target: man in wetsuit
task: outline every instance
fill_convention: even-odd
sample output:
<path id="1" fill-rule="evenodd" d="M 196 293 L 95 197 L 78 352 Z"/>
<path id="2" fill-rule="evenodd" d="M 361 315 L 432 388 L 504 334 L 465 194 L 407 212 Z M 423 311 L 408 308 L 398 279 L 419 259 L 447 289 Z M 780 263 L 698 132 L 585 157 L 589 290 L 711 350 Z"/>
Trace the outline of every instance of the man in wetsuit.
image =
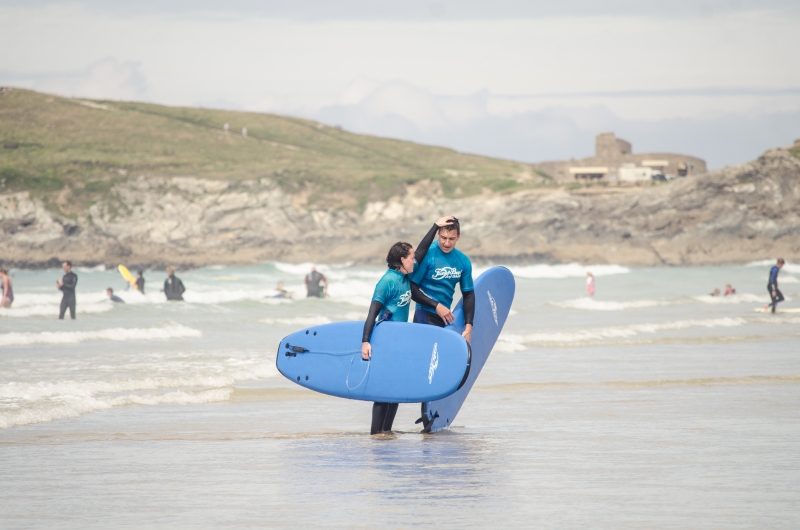
<path id="1" fill-rule="evenodd" d="M 180 279 L 174 276 L 174 268 L 168 267 L 166 271 L 168 276 L 164 283 L 164 292 L 168 301 L 184 301 L 182 295 L 185 291 L 185 287 Z"/>
<path id="2" fill-rule="evenodd" d="M 144 291 L 145 281 L 143 277 L 143 271 L 138 269 L 137 273 L 138 277 L 136 280 L 136 286 L 138 291 L 142 294 L 144 294 Z"/>
<path id="3" fill-rule="evenodd" d="M 778 275 L 785 262 L 783 258 L 779 258 L 776 265 L 771 268 L 768 281 L 767 289 L 771 298 L 771 303 L 765 306 L 765 311 L 771 304 L 771 312 L 775 314 L 778 303 L 784 301 L 784 297 L 778 288 Z"/>
<path id="4" fill-rule="evenodd" d="M 312 266 L 309 274 L 305 276 L 305 283 L 307 290 L 307 297 L 321 298 L 327 296 L 328 282 L 324 275 L 316 271 L 316 266 Z M 324 283 L 324 288 L 319 284 Z"/>
<path id="5" fill-rule="evenodd" d="M 71 319 L 75 320 L 76 304 L 75 288 L 78 280 L 77 275 L 70 270 L 72 266 L 70 261 L 63 261 L 62 268 L 65 273 L 62 279 L 57 281 L 57 288 L 62 290 L 62 299 L 60 307 L 59 319 L 64 319 L 65 314 L 67 309 L 69 309 Z"/>
<path id="6" fill-rule="evenodd" d="M 438 232 L 438 240 L 432 243 L 424 259 L 410 276 L 412 282 L 418 284 L 421 291 L 450 310 L 457 283 L 460 287 L 463 300 L 463 308 L 465 323 L 464 338 L 470 343 L 473 325 L 475 301 L 471 262 L 467 256 L 455 248 L 460 236 L 460 222 L 454 217 L 450 224 L 440 228 Z M 452 314 L 443 319 L 432 308 L 417 304 L 414 316 L 414 323 L 428 324 L 442 327 L 453 322 Z M 421 406 L 422 416 L 419 421 L 423 421 L 424 433 L 429 427 L 424 402 Z"/>

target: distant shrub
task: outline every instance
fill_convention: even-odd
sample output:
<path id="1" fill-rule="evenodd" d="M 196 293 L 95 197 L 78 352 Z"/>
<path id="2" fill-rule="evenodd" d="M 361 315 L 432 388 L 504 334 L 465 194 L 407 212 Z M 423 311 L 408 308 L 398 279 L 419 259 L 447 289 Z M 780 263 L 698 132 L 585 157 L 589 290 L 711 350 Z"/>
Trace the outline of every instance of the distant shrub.
<path id="1" fill-rule="evenodd" d="M 26 190 L 35 191 L 55 191 L 61 189 L 64 185 L 63 181 L 52 175 L 48 175 L 32 176 L 12 166 L 8 165 L 0 168 L 0 190 L 5 191 L 22 191 Z"/>

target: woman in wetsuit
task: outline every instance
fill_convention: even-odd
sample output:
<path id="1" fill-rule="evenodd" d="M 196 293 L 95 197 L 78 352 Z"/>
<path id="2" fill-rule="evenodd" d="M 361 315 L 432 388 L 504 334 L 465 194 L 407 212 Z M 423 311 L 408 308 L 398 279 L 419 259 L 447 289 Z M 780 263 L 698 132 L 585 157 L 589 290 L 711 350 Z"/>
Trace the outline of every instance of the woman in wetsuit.
<path id="1" fill-rule="evenodd" d="M 0 269 L 0 282 L 2 285 L 2 296 L 0 299 L 0 307 L 9 308 L 13 302 L 14 299 L 12 282 L 5 269 Z"/>
<path id="2" fill-rule="evenodd" d="M 410 300 L 434 309 L 441 318 L 452 321 L 451 311 L 428 296 L 414 283 L 409 280 L 408 274 L 412 272 L 416 263 L 424 258 L 440 227 L 446 226 L 453 218 L 448 216 L 440 218 L 432 227 L 420 243 L 415 253 L 410 243 L 401 242 L 395 243 L 390 249 L 386 259 L 388 269 L 376 285 L 369 311 L 364 327 L 362 339 L 362 358 L 370 361 L 372 354 L 370 338 L 377 319 L 404 322 L 408 321 Z M 391 431 L 398 403 L 373 403 L 371 431 L 372 435 Z"/>

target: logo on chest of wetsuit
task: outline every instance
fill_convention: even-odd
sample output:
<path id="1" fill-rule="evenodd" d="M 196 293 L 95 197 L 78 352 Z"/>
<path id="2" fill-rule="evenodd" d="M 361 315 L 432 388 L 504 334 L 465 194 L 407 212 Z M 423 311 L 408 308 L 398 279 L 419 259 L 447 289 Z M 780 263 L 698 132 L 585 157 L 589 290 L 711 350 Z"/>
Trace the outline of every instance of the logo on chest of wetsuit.
<path id="1" fill-rule="evenodd" d="M 438 366 L 438 353 L 437 349 L 438 347 L 438 343 L 435 343 L 433 348 L 432 355 L 430 363 L 428 378 L 429 380 L 429 384 L 432 384 L 432 380 L 436 369 Z"/>
<path id="2" fill-rule="evenodd" d="M 411 292 L 410 290 L 400 295 L 400 300 L 397 305 L 398 307 L 402 307 L 408 305 L 410 302 L 411 296 Z"/>
<path id="3" fill-rule="evenodd" d="M 494 320 L 496 325 L 499 326 L 497 311 L 497 306 L 495 301 L 490 292 L 490 291 L 487 290 L 487 294 L 489 299 L 492 310 Z"/>
<path id="4" fill-rule="evenodd" d="M 433 280 L 454 279 L 460 279 L 462 271 L 458 270 L 453 267 L 440 267 L 442 268 L 437 268 L 431 278 Z"/>

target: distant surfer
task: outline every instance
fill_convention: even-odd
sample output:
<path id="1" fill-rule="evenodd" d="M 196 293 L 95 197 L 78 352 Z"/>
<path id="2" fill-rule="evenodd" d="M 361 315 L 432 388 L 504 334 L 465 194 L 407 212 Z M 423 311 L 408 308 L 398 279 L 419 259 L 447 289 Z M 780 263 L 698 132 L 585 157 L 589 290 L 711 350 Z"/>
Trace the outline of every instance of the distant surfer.
<path id="1" fill-rule="evenodd" d="M 376 285 L 363 331 L 362 342 L 362 360 L 370 360 L 372 355 L 370 340 L 376 322 L 386 321 L 408 322 L 410 301 L 414 300 L 418 305 L 429 307 L 441 319 L 451 322 L 453 317 L 449 309 L 424 293 L 415 282 L 410 281 L 409 276 L 414 270 L 415 262 L 424 260 L 438 230 L 455 219 L 451 217 L 442 217 L 431 228 L 415 251 L 409 243 L 397 242 L 390 248 L 386 260 L 388 269 Z M 371 435 L 390 432 L 398 407 L 398 403 L 388 403 L 374 402 L 372 412 Z"/>
<path id="2" fill-rule="evenodd" d="M 771 306 L 771 312 L 775 314 L 778 303 L 784 301 L 784 297 L 778 287 L 778 276 L 785 263 L 784 258 L 779 258 L 775 266 L 772 267 L 769 274 L 767 289 L 771 298 L 771 303 L 764 306 L 764 310 Z"/>
<path id="3" fill-rule="evenodd" d="M 0 302 L 0 307 L 6 308 L 10 308 L 12 304 L 14 299 L 13 290 L 13 285 L 11 280 L 6 269 L 0 267 L 0 280 L 2 283 L 2 299 Z"/>
<path id="4" fill-rule="evenodd" d="M 168 267 L 166 270 L 168 276 L 164 283 L 164 292 L 168 301 L 184 301 L 182 295 L 186 290 L 181 280 L 174 275 L 174 268 Z"/>
<path id="5" fill-rule="evenodd" d="M 438 229 L 438 241 L 432 243 L 425 258 L 411 276 L 411 280 L 417 283 L 422 291 L 449 309 L 452 303 L 456 285 L 459 284 L 462 294 L 465 329 L 462 335 L 470 343 L 474 319 L 475 301 L 471 262 L 467 256 L 455 248 L 460 238 L 460 222 L 453 216 L 451 223 Z M 417 304 L 414 316 L 414 323 L 428 324 L 442 327 L 453 322 L 452 312 L 449 318 L 443 318 L 438 314 L 432 313 L 429 307 Z M 430 422 L 423 403 L 421 407 L 422 414 L 420 419 L 423 423 L 423 432 L 428 432 Z"/>
<path id="6" fill-rule="evenodd" d="M 106 294 L 109 300 L 116 303 L 125 303 L 123 299 L 113 294 L 113 289 L 110 287 L 106 289 Z"/>
<path id="7" fill-rule="evenodd" d="M 62 264 L 62 269 L 65 273 L 61 280 L 56 281 L 57 286 L 62 292 L 62 298 L 60 308 L 59 319 L 64 319 L 65 314 L 67 309 L 69 309 L 71 319 L 75 320 L 76 304 L 76 298 L 75 291 L 78 279 L 77 275 L 72 270 L 72 265 L 70 261 L 64 261 Z"/>
<path id="8" fill-rule="evenodd" d="M 327 297 L 328 282 L 324 275 L 316 271 L 316 266 L 312 266 L 309 274 L 305 276 L 305 283 L 307 291 L 307 297 L 322 298 Z M 324 288 L 320 284 L 324 284 Z"/>
<path id="9" fill-rule="evenodd" d="M 142 294 L 144 294 L 145 283 L 145 279 L 143 277 L 143 273 L 142 269 L 137 271 L 137 276 L 138 276 L 135 283 L 137 290 Z"/>
<path id="10" fill-rule="evenodd" d="M 281 280 L 277 285 L 276 290 L 278 294 L 271 297 L 273 298 L 288 299 L 292 299 L 291 293 L 284 288 L 284 284 Z"/>
<path id="11" fill-rule="evenodd" d="M 725 290 L 724 292 L 724 296 L 727 296 L 736 294 L 736 292 L 735 288 L 733 288 L 731 284 L 726 284 Z"/>
<path id="12" fill-rule="evenodd" d="M 586 276 L 587 277 L 586 282 L 586 296 L 592 297 L 595 293 L 595 281 L 593 276 L 591 272 L 587 271 Z"/>

